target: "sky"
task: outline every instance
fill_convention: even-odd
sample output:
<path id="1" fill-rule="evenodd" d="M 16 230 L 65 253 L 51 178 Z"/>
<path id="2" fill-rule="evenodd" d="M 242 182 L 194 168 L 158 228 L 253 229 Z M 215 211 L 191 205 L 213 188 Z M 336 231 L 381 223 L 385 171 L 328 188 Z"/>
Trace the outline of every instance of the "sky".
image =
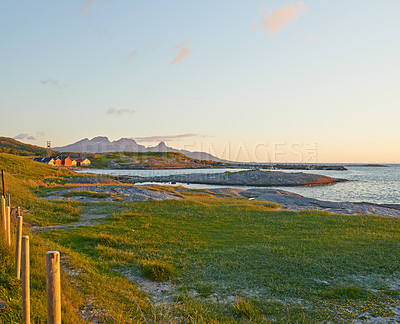
<path id="1" fill-rule="evenodd" d="M 131 138 L 146 146 L 154 146 L 164 140 L 168 146 L 195 151 L 205 151 L 225 159 L 259 162 L 339 162 L 400 163 L 400 0 L 373 1 L 369 0 L 307 1 L 204 0 L 200 1 L 68 0 L 2 1 L 0 13 L 0 82 L 1 136 L 12 137 L 26 143 L 45 146 L 48 139 L 53 147 L 66 145 L 84 138 L 106 136 L 111 140 Z"/>

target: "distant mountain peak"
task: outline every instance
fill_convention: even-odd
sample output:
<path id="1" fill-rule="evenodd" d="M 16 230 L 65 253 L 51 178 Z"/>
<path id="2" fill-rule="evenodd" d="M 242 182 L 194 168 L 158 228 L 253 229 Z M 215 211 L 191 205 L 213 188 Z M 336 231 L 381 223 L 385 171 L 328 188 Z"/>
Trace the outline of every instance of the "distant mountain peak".
<path id="1" fill-rule="evenodd" d="M 166 144 L 165 145 L 165 141 L 164 143 L 163 141 L 159 143 L 156 147 L 161 148 L 168 148 Z"/>
<path id="2" fill-rule="evenodd" d="M 109 137 L 103 136 L 99 136 L 92 138 L 91 142 L 92 141 L 101 142 L 110 142 L 108 138 Z"/>
<path id="3" fill-rule="evenodd" d="M 167 146 L 165 142 L 160 142 L 156 147 L 146 147 L 137 143 L 133 138 L 122 138 L 112 142 L 109 141 L 108 137 L 102 136 L 97 136 L 90 140 L 87 138 L 83 139 L 72 144 L 61 147 L 56 147 L 53 149 L 62 152 L 93 153 L 120 152 L 171 152 L 182 153 L 187 156 L 195 159 L 215 161 L 224 161 L 208 153 L 202 152 L 191 152 L 191 151 L 175 149 Z"/>
<path id="4" fill-rule="evenodd" d="M 137 144 L 137 143 L 134 139 L 130 138 L 122 138 L 113 142 L 114 143 L 133 143 Z"/>

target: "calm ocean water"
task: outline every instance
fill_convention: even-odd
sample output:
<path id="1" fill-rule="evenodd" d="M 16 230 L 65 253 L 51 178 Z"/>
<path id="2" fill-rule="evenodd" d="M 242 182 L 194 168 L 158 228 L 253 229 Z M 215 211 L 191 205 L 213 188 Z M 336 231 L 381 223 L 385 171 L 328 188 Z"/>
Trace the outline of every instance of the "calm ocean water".
<path id="1" fill-rule="evenodd" d="M 304 170 L 300 172 L 309 173 L 314 173 L 334 177 L 347 179 L 352 181 L 326 186 L 302 187 L 275 187 L 303 195 L 306 197 L 324 200 L 337 201 L 366 202 L 377 203 L 400 204 L 400 165 L 390 165 L 387 167 L 371 167 L 349 166 L 347 171 L 313 171 Z M 228 171 L 239 171 L 240 169 L 181 169 L 177 170 L 89 170 L 86 172 L 98 174 L 121 175 L 152 176 L 156 176 L 189 173 L 212 173 Z M 186 187 L 193 188 L 230 187 L 234 186 L 218 186 L 194 184 L 182 184 Z M 285 172 L 298 172 L 300 171 L 292 170 L 285 170 Z M 248 187 L 240 186 L 239 188 L 247 189 Z"/>

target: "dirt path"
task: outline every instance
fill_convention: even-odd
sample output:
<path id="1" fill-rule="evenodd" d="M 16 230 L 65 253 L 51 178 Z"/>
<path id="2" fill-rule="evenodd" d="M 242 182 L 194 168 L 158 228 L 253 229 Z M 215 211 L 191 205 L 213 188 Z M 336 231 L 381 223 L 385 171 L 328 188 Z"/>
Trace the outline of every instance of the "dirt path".
<path id="1" fill-rule="evenodd" d="M 84 226 L 98 225 L 104 223 L 106 218 L 110 215 L 106 214 L 97 214 L 96 212 L 96 208 L 92 208 L 81 214 L 81 216 L 78 222 L 71 223 L 51 226 L 43 226 L 45 227 L 37 226 L 32 226 L 32 229 L 34 232 L 39 231 L 43 231 L 64 230 L 68 230 Z"/>

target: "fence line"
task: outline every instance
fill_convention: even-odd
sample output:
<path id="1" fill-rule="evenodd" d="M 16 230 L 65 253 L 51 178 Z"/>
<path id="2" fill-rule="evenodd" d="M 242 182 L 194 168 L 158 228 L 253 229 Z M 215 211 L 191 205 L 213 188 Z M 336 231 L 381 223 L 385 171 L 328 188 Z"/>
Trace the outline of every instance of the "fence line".
<path id="1" fill-rule="evenodd" d="M 23 236 L 23 218 L 19 207 L 14 208 L 16 218 L 15 253 L 15 277 L 22 280 L 22 324 L 30 324 L 30 257 L 29 236 Z M 49 251 L 46 255 L 46 273 L 47 295 L 47 322 L 50 324 L 61 324 L 61 297 L 60 274 L 60 253 L 57 251 Z M 1 235 L 4 235 L 6 245 L 10 253 L 11 243 L 11 205 L 10 207 L 11 198 L 8 194 L 8 201 L 9 205 L 7 207 L 7 199 L 1 195 Z M 4 179 L 4 171 L 3 176 Z"/>
<path id="2" fill-rule="evenodd" d="M 23 217 L 18 215 L 17 220 L 17 226 L 16 245 L 15 265 L 15 275 L 17 279 L 20 279 L 21 269 L 21 253 L 22 237 L 22 233 Z"/>
<path id="3" fill-rule="evenodd" d="M 29 236 L 23 236 L 22 239 L 22 305 L 23 315 L 22 313 L 23 320 L 23 324 L 30 324 L 30 263 Z"/>
<path id="4" fill-rule="evenodd" d="M 61 300 L 60 277 L 60 253 L 57 251 L 49 251 L 46 255 L 46 273 L 47 295 L 47 322 L 50 324 L 61 324 Z"/>

